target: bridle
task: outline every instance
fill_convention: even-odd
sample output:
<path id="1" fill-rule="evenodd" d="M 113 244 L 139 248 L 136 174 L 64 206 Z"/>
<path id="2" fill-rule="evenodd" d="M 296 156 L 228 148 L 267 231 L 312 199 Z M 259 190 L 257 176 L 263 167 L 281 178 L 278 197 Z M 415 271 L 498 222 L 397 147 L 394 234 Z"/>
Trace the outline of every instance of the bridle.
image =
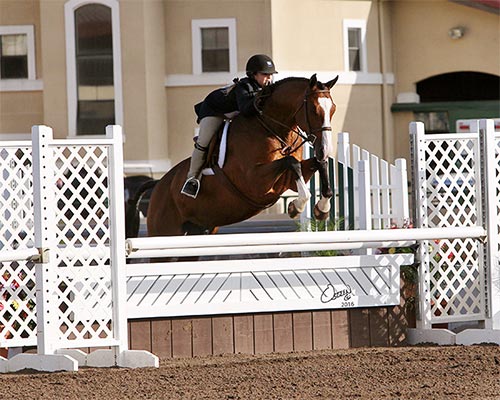
<path id="1" fill-rule="evenodd" d="M 295 152 L 307 142 L 314 144 L 317 137 L 316 132 L 331 131 L 332 127 L 322 127 L 311 129 L 308 108 L 309 110 L 308 102 L 309 104 L 308 97 L 314 94 L 330 93 L 330 89 L 321 89 L 314 91 L 309 90 L 304 95 L 303 101 L 288 119 L 294 119 L 303 107 L 305 108 L 305 116 L 307 128 L 307 132 L 301 129 L 298 123 L 296 124 L 296 128 L 287 125 L 266 114 L 258 107 L 257 103 L 263 96 L 255 97 L 254 105 L 258 112 L 258 120 L 265 129 L 282 144 L 281 153 L 284 155 L 289 155 Z M 264 119 L 266 119 L 277 125 L 284 127 L 289 131 L 294 132 L 297 136 L 291 146 L 284 140 L 268 125 Z M 296 143 L 299 138 L 303 139 L 300 144 L 296 145 Z"/>

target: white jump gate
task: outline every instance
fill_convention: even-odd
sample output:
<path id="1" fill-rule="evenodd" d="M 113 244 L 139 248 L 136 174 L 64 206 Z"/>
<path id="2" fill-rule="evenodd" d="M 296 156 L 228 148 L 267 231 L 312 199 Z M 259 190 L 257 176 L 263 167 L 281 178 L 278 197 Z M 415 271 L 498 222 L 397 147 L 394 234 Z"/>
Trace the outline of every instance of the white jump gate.
<path id="1" fill-rule="evenodd" d="M 120 126 L 108 127 L 106 138 L 91 140 L 53 140 L 51 128 L 36 125 L 32 132 L 32 142 L 4 142 L 0 151 L 0 169 L 2 176 L 0 195 L 0 231 L 2 239 L 0 261 L 0 347 L 37 345 L 37 354 L 19 354 L 8 360 L 0 358 L 0 373 L 29 368 L 45 370 L 78 370 L 78 365 L 101 366 L 158 366 L 158 358 L 146 352 L 128 350 L 126 304 L 123 204 L 122 136 Z M 87 355 L 76 349 L 85 347 L 104 347 Z"/>
<path id="2" fill-rule="evenodd" d="M 423 123 L 415 122 L 410 125 L 415 207 L 415 225 L 419 228 L 448 227 L 459 227 L 466 232 L 482 226 L 487 233 L 487 240 L 479 240 L 472 235 L 465 239 L 430 241 L 422 242 L 420 248 L 420 304 L 417 329 L 410 332 L 410 339 L 414 342 L 432 342 L 450 344 L 458 343 L 465 344 L 481 341 L 500 343 L 500 267 L 499 262 L 500 240 L 500 132 L 495 132 L 493 120 L 481 120 L 473 125 L 479 128 L 477 132 L 445 134 L 425 134 Z M 434 323 L 469 323 L 477 321 L 477 329 L 468 329 L 457 334 L 447 330 L 431 329 Z"/>

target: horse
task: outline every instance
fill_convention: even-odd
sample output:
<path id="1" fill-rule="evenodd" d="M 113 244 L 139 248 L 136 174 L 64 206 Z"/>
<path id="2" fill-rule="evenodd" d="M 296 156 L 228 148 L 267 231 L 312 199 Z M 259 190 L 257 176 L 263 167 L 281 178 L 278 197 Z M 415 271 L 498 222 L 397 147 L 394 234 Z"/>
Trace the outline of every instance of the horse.
<path id="1" fill-rule="evenodd" d="M 311 195 L 305 183 L 318 171 L 320 175 L 320 186 L 321 196 L 314 208 L 315 219 L 325 220 L 328 216 L 332 194 L 329 181 L 327 164 L 331 143 L 331 119 L 336 109 L 329 90 L 337 83 L 338 76 L 326 83 L 319 82 L 315 73 L 310 79 L 293 77 L 280 80 L 264 88 L 255 99 L 256 115 L 249 117 L 238 115 L 230 121 L 224 166 L 213 165 L 214 175 L 203 175 L 200 190 L 196 199 L 180 194 L 189 166 L 189 159 L 185 159 L 175 166 L 158 181 L 145 183 L 146 189 L 139 189 L 135 197 L 128 201 L 126 215 L 126 237 L 136 237 L 139 228 L 137 203 L 145 190 L 154 186 L 150 199 L 147 215 L 148 236 L 166 236 L 216 233 L 218 227 L 246 220 L 276 203 L 284 192 L 289 189 L 298 192 L 298 198 L 289 204 L 288 213 L 291 218 L 297 217 L 304 209 Z M 303 160 L 303 146 L 308 141 L 314 148 L 314 157 Z"/>

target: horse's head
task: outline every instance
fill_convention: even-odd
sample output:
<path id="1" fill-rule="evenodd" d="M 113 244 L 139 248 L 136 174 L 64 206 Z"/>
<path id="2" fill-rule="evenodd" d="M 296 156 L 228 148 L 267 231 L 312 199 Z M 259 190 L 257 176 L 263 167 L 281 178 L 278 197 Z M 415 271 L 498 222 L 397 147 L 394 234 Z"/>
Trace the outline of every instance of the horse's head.
<path id="1" fill-rule="evenodd" d="M 303 106 L 296 115 L 296 122 L 301 129 L 306 132 L 308 138 L 313 144 L 315 157 L 318 161 L 322 162 L 326 160 L 329 154 L 331 147 L 331 119 L 336 109 L 336 106 L 331 97 L 330 90 L 338 80 L 338 76 L 326 83 L 322 83 L 317 80 L 316 73 L 309 79 L 309 84 L 305 92 L 303 102 Z"/>
<path id="2" fill-rule="evenodd" d="M 310 79 L 293 77 L 286 78 L 264 88 L 257 99 L 255 104 L 260 113 L 258 117 L 268 132 L 271 132 L 274 137 L 278 137 L 280 132 L 291 133 L 292 142 L 284 148 L 288 154 L 298 150 L 300 146 L 295 146 L 297 135 L 313 143 L 316 159 L 321 162 L 326 161 L 331 147 L 331 120 L 336 108 L 330 94 L 330 90 L 338 80 L 338 76 L 326 83 L 319 82 L 315 73 Z M 280 138 L 281 144 L 285 143 Z"/>

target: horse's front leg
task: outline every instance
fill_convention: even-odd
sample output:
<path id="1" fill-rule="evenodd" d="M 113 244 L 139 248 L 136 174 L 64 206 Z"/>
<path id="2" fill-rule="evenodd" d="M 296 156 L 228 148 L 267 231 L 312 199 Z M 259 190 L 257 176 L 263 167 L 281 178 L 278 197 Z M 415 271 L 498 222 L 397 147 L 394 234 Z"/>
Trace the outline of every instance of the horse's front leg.
<path id="1" fill-rule="evenodd" d="M 315 158 L 311 158 L 303 161 L 300 164 L 300 170 L 298 167 L 296 173 L 298 177 L 296 182 L 299 195 L 299 198 L 290 203 L 288 210 L 290 217 L 294 218 L 305 209 L 306 204 L 310 197 L 310 193 L 308 188 L 305 184 L 305 182 L 309 181 L 316 171 L 319 171 L 320 175 L 320 184 L 321 198 L 315 205 L 313 212 L 314 216 L 317 220 L 325 220 L 328 218 L 330 209 L 330 200 L 333 195 L 330 185 L 328 174 L 328 161 L 320 162 Z M 300 190 L 307 190 L 307 196 L 300 196 Z"/>
<path id="2" fill-rule="evenodd" d="M 302 173 L 301 163 L 294 159 L 296 161 L 291 164 L 291 168 L 296 176 L 295 184 L 297 189 L 298 197 L 288 204 L 288 213 L 291 218 L 295 218 L 304 211 L 305 207 L 311 196 L 311 194 Z"/>
<path id="3" fill-rule="evenodd" d="M 316 203 L 313 211 L 314 215 L 317 220 L 325 220 L 328 218 L 330 209 L 330 200 L 333 195 L 330 185 L 328 173 L 328 162 L 327 161 L 323 162 L 318 162 L 319 165 L 318 168 L 320 176 L 320 184 L 321 196 L 320 200 Z"/>

